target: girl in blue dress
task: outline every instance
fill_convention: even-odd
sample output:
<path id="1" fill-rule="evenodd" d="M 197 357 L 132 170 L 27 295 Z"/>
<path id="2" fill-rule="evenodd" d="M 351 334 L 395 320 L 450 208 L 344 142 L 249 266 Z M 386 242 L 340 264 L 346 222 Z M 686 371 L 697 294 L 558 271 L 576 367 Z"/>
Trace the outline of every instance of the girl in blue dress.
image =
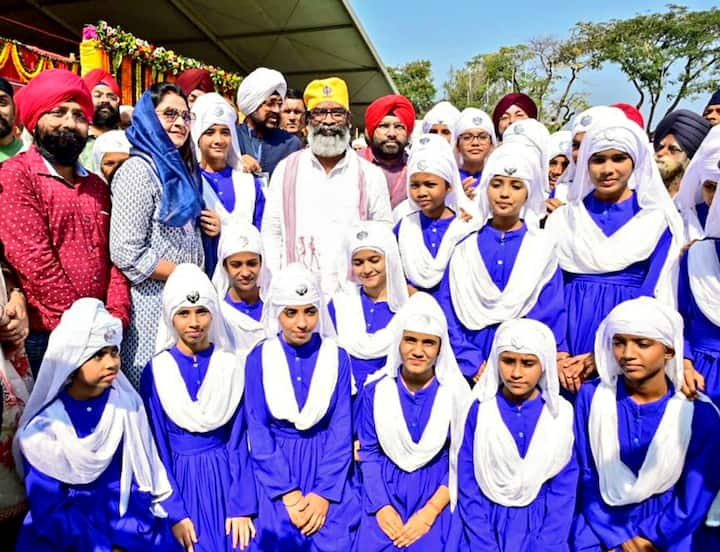
<path id="1" fill-rule="evenodd" d="M 181 264 L 173 271 L 163 290 L 163 318 L 160 323 L 156 346 L 157 353 L 143 372 L 140 392 L 144 400 L 161 457 L 167 470 L 174 493 L 166 505 L 173 533 L 185 550 L 220 552 L 246 548 L 255 531 L 252 518 L 256 513 L 254 480 L 249 460 L 245 420 L 242 408 L 244 385 L 244 358 L 236 354 L 230 332 L 220 312 L 216 290 L 202 270 L 195 265 Z"/>

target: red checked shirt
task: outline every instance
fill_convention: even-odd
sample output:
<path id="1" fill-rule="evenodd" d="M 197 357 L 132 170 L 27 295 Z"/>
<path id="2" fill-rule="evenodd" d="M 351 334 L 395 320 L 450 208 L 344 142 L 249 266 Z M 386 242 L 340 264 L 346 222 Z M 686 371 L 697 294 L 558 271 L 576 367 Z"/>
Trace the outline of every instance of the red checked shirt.
<path id="1" fill-rule="evenodd" d="M 110 193 L 107 185 L 97 176 L 84 170 L 80 165 L 76 168 L 73 186 L 66 182 L 41 155 L 33 145 L 29 150 L 10 159 L 0 165 L 0 238 L 5 248 L 6 259 L 16 272 L 27 298 L 30 330 L 51 331 L 58 325 L 62 314 L 80 297 L 94 297 L 103 301 L 111 314 L 121 319 L 124 326 L 128 325 L 130 304 L 129 284 L 120 271 L 110 263 L 109 251 Z"/>

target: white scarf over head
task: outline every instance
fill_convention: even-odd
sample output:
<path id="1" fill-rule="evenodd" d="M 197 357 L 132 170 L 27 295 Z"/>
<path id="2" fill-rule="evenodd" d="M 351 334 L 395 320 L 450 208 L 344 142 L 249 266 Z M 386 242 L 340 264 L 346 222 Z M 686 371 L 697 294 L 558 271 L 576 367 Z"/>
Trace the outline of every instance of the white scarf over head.
<path id="1" fill-rule="evenodd" d="M 392 321 L 384 328 L 374 333 L 368 333 L 360 293 L 362 286 L 352 273 L 352 257 L 359 250 L 370 249 L 384 255 L 385 266 L 387 302 L 391 311 L 396 313 L 408 299 L 407 283 L 405 279 L 395 236 L 386 224 L 378 221 L 365 221 L 352 227 L 347 234 L 343 249 L 343 260 L 346 264 L 339 273 L 347 275 L 347 279 L 333 298 L 336 315 L 338 342 L 353 358 L 372 359 L 387 355 L 393 338 Z"/>
<path id="2" fill-rule="evenodd" d="M 483 493 L 492 501 L 505 507 L 525 507 L 535 499 L 544 483 L 557 475 L 571 459 L 574 442 L 572 405 L 560 396 L 556 360 L 556 348 L 554 335 L 547 326 L 538 321 L 527 319 L 506 321 L 500 325 L 495 335 L 487 366 L 481 378 L 473 390 L 473 394 L 480 403 L 474 438 L 474 467 L 476 480 Z M 502 381 L 499 358 L 502 352 L 509 352 L 536 355 L 542 367 L 542 374 L 538 383 L 544 404 L 525 456 L 521 457 L 513 437 L 501 416 L 496 399 Z"/>
<path id="3" fill-rule="evenodd" d="M 452 134 L 456 122 L 460 115 L 460 111 L 448 101 L 441 101 L 431 108 L 426 114 L 422 122 L 422 133 L 429 133 L 433 125 L 443 124 L 448 126 Z M 455 137 L 454 133 L 452 137 L 453 144 L 456 136 Z"/>
<path id="4" fill-rule="evenodd" d="M 93 166 L 88 168 L 105 180 L 101 167 L 103 158 L 106 153 L 124 153 L 129 154 L 130 150 L 130 144 L 123 130 L 112 130 L 104 133 L 97 137 L 93 145 L 93 156 L 92 158 Z"/>
<path id="5" fill-rule="evenodd" d="M 133 479 L 142 492 L 149 492 L 153 497 L 153 513 L 160 517 L 166 517 L 160 503 L 172 493 L 165 469 L 159 457 L 142 401 L 123 373 L 119 372 L 112 384 L 109 396 L 98 425 L 90 435 L 79 438 L 58 395 L 66 386 L 71 375 L 102 348 L 119 345 L 122 339 L 122 323 L 106 311 L 101 301 L 93 298 L 83 298 L 76 301 L 63 315 L 59 325 L 51 334 L 46 352 L 34 387 L 20 421 L 14 444 L 17 468 L 22 471 L 21 453 L 35 469 L 68 485 L 85 485 L 97 480 L 110 464 L 122 442 L 122 459 L 119 512 L 122 517 L 127 510 Z"/>
<path id="6" fill-rule="evenodd" d="M 392 345 L 383 372 L 384 378 L 377 383 L 374 400 L 374 419 L 378 440 L 385 454 L 403 471 L 412 472 L 424 466 L 440 452 L 446 443 L 450 432 L 454 443 L 460 412 L 469 399 L 469 389 L 459 369 L 450 345 L 445 316 L 438 303 L 429 294 L 418 292 L 411 296 L 397 315 Z M 410 434 L 402 409 L 396 379 L 400 377 L 403 361 L 400 352 L 400 345 L 405 331 L 411 331 L 440 337 L 440 351 L 435 363 L 435 373 L 439 386 L 428 422 L 419 442 L 415 443 Z"/>
<path id="7" fill-rule="evenodd" d="M 234 168 L 242 168 L 240 161 L 242 155 L 238 140 L 236 127 L 237 121 L 237 114 L 234 108 L 224 97 L 217 93 L 212 92 L 204 94 L 196 99 L 191 109 L 196 117 L 191 126 L 191 133 L 193 148 L 198 162 L 202 161 L 202 154 L 199 145 L 199 140 L 206 131 L 214 125 L 220 125 L 228 128 L 231 136 L 230 145 L 227 154 L 227 165 Z"/>
<path id="8" fill-rule="evenodd" d="M 493 147 L 498 143 L 493 122 L 491 118 L 487 113 L 480 109 L 472 107 L 467 107 L 459 115 L 455 123 L 453 130 L 454 138 L 456 142 L 462 134 L 474 129 L 484 131 L 490 136 Z M 456 151 L 456 158 L 459 166 L 463 166 L 463 158 L 459 151 Z"/>
<path id="9" fill-rule="evenodd" d="M 720 182 L 720 126 L 714 126 L 703 141 L 685 171 L 678 193 L 675 197 L 675 202 L 681 214 L 685 231 L 685 241 L 687 242 L 705 237 L 706 233 L 699 220 L 695 206 L 703 202 L 702 186 L 705 181 Z"/>
<path id="10" fill-rule="evenodd" d="M 685 461 L 685 457 L 690 440 L 694 406 L 681 392 L 684 377 L 683 366 L 683 323 L 680 314 L 653 298 L 641 297 L 620 304 L 613 309 L 599 327 L 595 341 L 595 362 L 601 381 L 592 398 L 588 426 L 591 449 L 599 477 L 599 486 L 604 502 L 611 506 L 620 506 L 639 503 L 672 487 L 680 477 Z M 674 350 L 674 357 L 665 364 L 665 372 L 673 384 L 675 393 L 669 400 L 657 430 L 650 444 L 644 461 L 637 476 L 621 461 L 620 452 L 617 406 L 617 379 L 623 373 L 613 353 L 613 337 L 618 334 L 630 334 L 655 340 Z"/>
<path id="11" fill-rule="evenodd" d="M 443 137 L 431 134 L 424 134 L 419 137 L 411 152 L 407 167 L 407 176 L 408 204 L 413 212 L 401 219 L 398 232 L 398 240 L 403 267 L 409 280 L 422 288 L 431 288 L 440 282 L 451 254 L 457 243 L 480 225 L 476 216 L 469 221 L 464 221 L 460 215 L 460 209 L 471 215 L 477 215 L 475 205 L 468 199 L 463 190 L 458 167 L 451 147 Z M 436 257 L 425 247 L 423 240 L 419 206 L 411 197 L 410 192 L 411 176 L 422 171 L 438 176 L 447 182 L 451 188 L 445 199 L 445 205 L 457 214 L 450 224 L 443 238 Z"/>
<path id="12" fill-rule="evenodd" d="M 673 240 L 655 289 L 655 296 L 674 306 L 679 253 L 682 239 L 682 222 L 667 192 L 654 159 L 654 153 L 643 130 L 635 123 L 624 117 L 612 116 L 598 121 L 587 130 L 579 151 L 576 178 L 568 194 L 568 203 L 557 209 L 548 217 L 546 228 L 554 234 L 558 242 L 558 254 L 563 271 L 580 274 L 600 274 L 622 270 L 635 263 L 649 258 L 666 228 L 670 228 Z M 590 216 L 582 200 L 595 190 L 587 167 L 592 154 L 613 148 L 627 153 L 633 161 L 633 170 L 628 185 L 635 193 L 641 210 L 617 231 L 607 237 Z"/>
<path id="13" fill-rule="evenodd" d="M 279 330 L 278 316 L 286 307 L 297 307 L 310 304 L 316 307 L 321 315 L 314 332 L 322 335 L 322 341 L 313 373 L 307 399 L 302 410 L 298 406 L 286 357 L 279 337 L 273 337 L 262 344 L 262 375 L 266 401 L 269 411 L 275 418 L 289 421 L 299 430 L 306 430 L 311 428 L 325 416 L 336 387 L 339 366 L 338 349 L 334 339 L 334 331 L 320 287 L 317 277 L 299 263 L 292 263 L 280 270 L 273 278 L 269 296 L 265 302 L 265 310 L 263 317 L 268 327 L 268 335 L 276 335 Z"/>
<path id="14" fill-rule="evenodd" d="M 236 412 L 244 390 L 244 358 L 235 353 L 231 331 L 220 310 L 217 294 L 210 281 L 200 268 L 192 264 L 179 264 L 169 277 L 163 291 L 163 315 L 158 333 L 158 353 L 151 361 L 156 390 L 164 411 L 173 422 L 190 432 L 203 433 L 211 431 L 226 424 Z M 215 345 L 207 372 L 198 392 L 196 400 L 192 400 L 176 361 L 167 349 L 177 343 L 178 337 L 173 324 L 173 318 L 180 309 L 189 307 L 206 307 L 211 314 L 210 342 Z"/>
<path id="15" fill-rule="evenodd" d="M 259 255 L 261 262 L 261 266 L 257 281 L 261 298 L 267 294 L 270 283 L 270 274 L 264 261 L 261 236 L 256 227 L 249 223 L 242 223 L 238 222 L 224 228 L 218 244 L 218 261 L 212 278 L 212 282 L 218 292 L 221 312 L 233 330 L 236 345 L 240 350 L 249 351 L 260 341 L 266 337 L 264 324 L 243 313 L 227 302 L 224 298 L 231 286 L 228 272 L 225 266 L 225 261 L 231 256 L 238 253 L 253 253 Z"/>
<path id="16" fill-rule="evenodd" d="M 503 132 L 503 144 L 518 143 L 523 144 L 532 148 L 538 156 L 540 164 L 544 171 L 544 181 L 547 180 L 547 170 L 549 166 L 550 132 L 542 123 L 535 119 L 523 119 L 513 123 Z M 548 185 L 545 181 L 544 189 Z"/>
<path id="17" fill-rule="evenodd" d="M 574 178 L 574 167 L 571 171 L 572 157 L 572 132 L 560 130 L 550 135 L 548 146 L 548 164 L 556 157 L 562 155 L 569 161 L 568 166 L 556 183 L 554 197 L 564 202 L 567 198 L 569 184 Z M 548 195 L 551 192 L 548 180 L 548 184 L 545 191 Z"/>
<path id="18" fill-rule="evenodd" d="M 255 112 L 267 98 L 276 92 L 284 99 L 287 91 L 287 84 L 283 75 L 279 72 L 275 70 L 263 67 L 259 67 L 246 76 L 241 82 L 238 88 L 236 101 L 238 108 L 244 115 L 248 116 Z"/>
<path id="19" fill-rule="evenodd" d="M 542 290 L 556 272 L 558 266 L 555 241 L 550 234 L 539 228 L 539 221 L 545 211 L 545 205 L 539 164 L 535 155 L 527 146 L 515 143 L 503 143 L 490 155 L 477 190 L 476 198 L 479 203 L 480 221 L 484 222 L 492 216 L 487 192 L 490 181 L 497 175 L 521 179 L 525 182 L 528 192 L 528 197 L 523 214 L 528 230 L 519 249 L 512 273 L 504 289 L 500 290 L 491 277 L 479 250 L 475 235 L 457 245 L 449 262 L 449 281 L 453 308 L 465 328 L 477 330 L 512 319 L 524 317 L 535 305 Z"/>

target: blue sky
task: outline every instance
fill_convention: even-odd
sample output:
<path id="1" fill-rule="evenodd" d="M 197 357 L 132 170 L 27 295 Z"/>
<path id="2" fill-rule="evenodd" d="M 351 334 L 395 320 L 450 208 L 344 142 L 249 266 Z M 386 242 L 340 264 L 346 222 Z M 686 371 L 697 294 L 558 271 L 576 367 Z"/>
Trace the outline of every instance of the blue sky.
<path id="1" fill-rule="evenodd" d="M 440 98 L 442 94 L 442 83 L 447 79 L 450 67 L 460 67 L 476 54 L 495 51 L 501 47 L 522 43 L 539 36 L 567 37 L 571 28 L 579 21 L 599 22 L 617 18 L 628 18 L 640 13 L 662 11 L 667 2 L 644 0 L 605 0 L 601 2 L 573 2 L 521 0 L 512 3 L 465 0 L 394 0 L 349 0 L 372 42 L 386 65 L 400 65 L 416 59 L 428 59 L 432 61 L 435 82 Z M 638 95 L 617 68 L 609 67 L 601 72 L 585 72 L 577 89 L 589 91 L 591 104 L 606 104 L 624 101 L 635 104 Z M 718 0 L 676 0 L 676 3 L 688 6 L 691 10 L 702 10 L 718 6 Z M 698 110 L 704 108 L 707 98 L 701 97 L 693 101 L 683 101 L 680 107 Z"/>

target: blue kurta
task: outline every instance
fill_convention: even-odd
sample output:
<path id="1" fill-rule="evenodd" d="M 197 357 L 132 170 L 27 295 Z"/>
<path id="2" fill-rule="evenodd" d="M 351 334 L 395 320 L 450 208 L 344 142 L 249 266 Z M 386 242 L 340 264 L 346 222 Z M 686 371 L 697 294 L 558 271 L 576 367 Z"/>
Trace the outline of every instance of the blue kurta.
<path id="1" fill-rule="evenodd" d="M 499 324 L 494 324 L 479 330 L 472 330 L 465 327 L 459 319 L 452 304 L 449 276 L 449 269 L 446 269 L 436 297 L 446 315 L 451 343 L 462 373 L 467 377 L 473 377 L 490 353 L 494 336 Z M 488 223 L 477 232 L 465 239 L 475 239 L 482 259 L 493 282 L 501 291 L 505 289 L 512 273 L 522 241 L 527 233 L 525 224 L 519 229 L 507 232 L 498 231 Z M 558 267 L 557 273 L 544 285 L 536 303 L 525 316 L 544 323 L 553 331 L 559 351 L 567 351 L 566 335 L 567 329 L 567 315 L 564 302 L 562 273 Z"/>
<path id="2" fill-rule="evenodd" d="M 127 511 L 123 517 L 119 517 L 120 487 L 120 476 L 122 464 L 122 442 L 107 469 L 94 482 L 83 485 L 69 485 L 40 472 L 25 460 L 25 483 L 31 508 L 26 517 L 18 539 L 16 550 L 38 552 L 111 552 L 114 545 L 127 550 L 141 550 L 174 551 L 180 549 L 170 531 L 170 527 L 166 519 L 155 518 L 150 511 L 152 500 L 150 493 L 140 492 L 134 480 Z M 59 396 L 79 438 L 90 435 L 100 420 L 109 396 L 109 389 L 98 397 L 85 400 L 74 399 L 65 390 Z"/>
<path id="3" fill-rule="evenodd" d="M 458 542 L 456 550 L 499 552 L 503 551 L 524 552 L 559 552 L 569 550 L 569 536 L 574 512 L 578 474 L 578 467 L 575 454 L 564 468 L 555 476 L 542 485 L 536 498 L 526 507 L 506 507 L 493 502 L 479 488 L 474 471 L 474 443 L 479 405 L 475 400 L 469 411 L 465 424 L 464 435 L 458 458 L 458 502 L 453 519 L 452 539 Z M 499 390 L 495 398 L 503 421 L 513 437 L 521 457 L 526 455 L 545 402 L 540 395 L 519 405 L 509 402 Z"/>
<path id="4" fill-rule="evenodd" d="M 641 296 L 654 296 L 654 291 L 671 246 L 672 236 L 668 227 L 660 237 L 654 250 L 647 259 L 637 262 L 619 271 L 600 274 L 577 274 L 564 272 L 565 286 L 565 300 L 568 318 L 568 340 L 569 352 L 573 356 L 594 351 L 595 334 L 600 323 L 617 304 Z M 606 202 L 596 199 L 593 192 L 584 198 L 584 204 L 591 218 L 606 236 L 611 236 L 641 210 L 635 193 L 626 200 L 618 203 Z"/>
<path id="5" fill-rule="evenodd" d="M 597 551 L 614 548 L 637 535 L 652 541 L 659 550 L 679 552 L 683 551 L 718 550 L 708 546 L 708 540 L 716 537 L 716 531 L 703 526 L 709 507 L 720 489 L 720 435 L 717 430 L 720 419 L 711 405 L 695 400 L 691 437 L 682 473 L 677 483 L 665 492 L 651 497 L 639 504 L 617 507 L 607 506 L 600 493 L 599 480 L 590 445 L 588 427 L 591 402 L 600 380 L 596 379 L 583 385 L 577 397 L 575 422 L 576 448 L 581 472 L 578 499 L 578 513 L 574 529 L 574 551 Z M 649 446 L 674 391 L 672 386 L 663 398 L 648 404 L 638 404 L 630 397 L 623 379 L 619 377 L 617 387 L 618 433 L 621 459 L 636 475 L 645 459 Z"/>
<path id="6" fill-rule="evenodd" d="M 461 182 L 464 182 L 465 178 L 472 177 L 474 178 L 472 185 L 473 188 L 477 188 L 478 185 L 482 176 L 482 171 L 478 171 L 477 173 L 470 173 L 460 167 L 459 171 Z"/>
<path id="7" fill-rule="evenodd" d="M 384 453 L 378 440 L 374 414 L 376 381 L 365 388 L 362 399 L 362 424 L 359 429 L 360 449 L 360 465 L 363 476 L 362 518 L 355 547 L 359 552 L 372 551 L 390 551 L 399 550 L 381 529 L 374 515 L 383 507 L 389 504 L 397 511 L 404 523 L 430 500 L 440 486 L 448 486 L 449 460 L 449 432 L 447 442 L 437 455 L 425 465 L 412 472 L 405 472 Z M 399 375 L 395 380 L 400 400 L 404 421 L 414 442 L 419 442 L 428 423 L 439 386 L 436 378 L 425 388 L 414 393 L 409 392 Z M 444 509 L 426 534 L 405 550 L 420 551 L 437 551 L 445 549 L 451 521 L 450 506 Z"/>
<path id="8" fill-rule="evenodd" d="M 188 516 L 194 524 L 198 541 L 194 548 L 198 552 L 219 552 L 232 550 L 232 539 L 225 534 L 225 520 L 229 517 L 253 516 L 257 510 L 254 482 L 247 445 L 246 425 L 241 404 L 234 416 L 225 425 L 207 433 L 193 433 L 175 424 L 165 413 L 156 388 L 151 362 L 142 373 L 140 392 L 145 402 L 160 456 L 165 466 L 173 492 L 165 506 L 171 526 Z M 177 364 L 191 399 L 195 401 L 206 375 L 214 346 L 196 354 L 195 359 L 179 351 L 175 345 L 169 352 Z"/>
<path id="9" fill-rule="evenodd" d="M 350 378 L 351 369 L 349 355 L 340 348 L 337 383 L 325 415 L 313 428 L 301 432 L 289 421 L 274 418 L 267 405 L 263 381 L 262 344 L 258 344 L 248 357 L 246 367 L 246 406 L 249 439 L 257 486 L 258 504 L 257 535 L 250 548 L 257 550 L 330 551 L 349 550 L 358 521 L 358 502 L 348 483 L 352 452 L 352 432 Z M 303 536 L 290 520 L 282 500 L 283 495 L 297 488 L 305 495 L 312 492 L 326 498 L 330 503 L 325 525 L 315 534 L 308 538 Z M 287 361 L 298 406 L 301 410 L 307 399 L 321 343 L 319 335 L 315 333 L 308 343 L 299 347 L 288 345 L 281 336 L 281 342 Z"/>
<path id="10" fill-rule="evenodd" d="M 720 328 L 708 319 L 700 309 L 695 300 L 690 287 L 688 272 L 688 253 L 686 252 L 681 259 L 678 292 L 678 305 L 684 319 L 685 347 L 685 358 L 693 360 L 695 368 L 705 377 L 705 392 L 714 400 L 716 404 L 720 405 Z M 716 253 L 720 259 L 720 241 L 715 241 Z"/>
<path id="11" fill-rule="evenodd" d="M 278 163 L 284 159 L 290 154 L 304 147 L 299 138 L 279 128 L 272 128 L 266 129 L 263 139 L 258 138 L 256 134 L 245 124 L 238 124 L 237 130 L 239 145 L 242 152 L 255 158 L 261 166 L 262 170 L 272 175 Z"/>
<path id="12" fill-rule="evenodd" d="M 264 303 L 261 299 L 252 305 L 242 300 L 236 302 L 231 297 L 229 291 L 225 294 L 225 301 L 230 305 L 240 312 L 253 319 L 259 322 L 261 321 Z"/>

